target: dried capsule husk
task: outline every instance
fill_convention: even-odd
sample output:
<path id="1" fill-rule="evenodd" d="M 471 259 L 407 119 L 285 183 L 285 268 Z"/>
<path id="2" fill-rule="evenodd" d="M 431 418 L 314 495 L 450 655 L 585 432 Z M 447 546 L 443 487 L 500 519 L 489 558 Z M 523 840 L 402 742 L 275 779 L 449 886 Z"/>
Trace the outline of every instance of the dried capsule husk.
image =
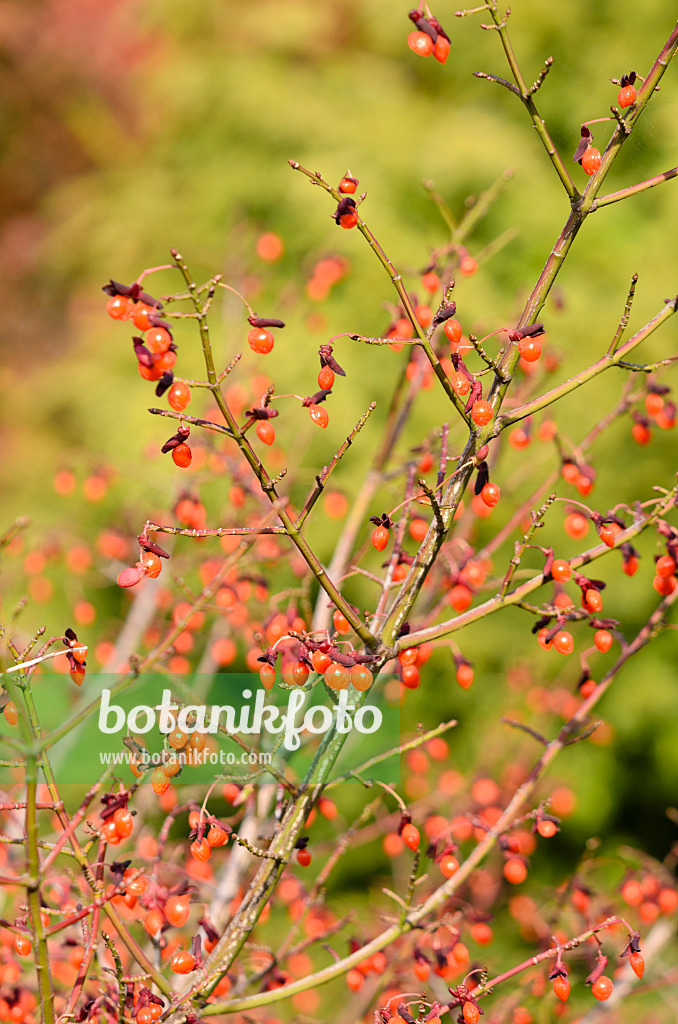
<path id="1" fill-rule="evenodd" d="M 245 410 L 245 415 L 255 420 L 267 420 L 275 418 L 280 414 L 278 410 L 266 407 L 254 407 L 249 410 Z"/>
<path id="2" fill-rule="evenodd" d="M 576 150 L 573 156 L 573 162 L 581 163 L 581 160 L 584 154 L 591 144 L 593 139 L 592 134 L 587 126 L 581 126 L 581 137 Z"/>
<path id="3" fill-rule="evenodd" d="M 476 495 L 480 494 L 484 486 L 488 483 L 490 478 L 489 473 L 489 467 L 487 461 L 482 461 L 477 468 L 477 474 L 474 491 Z"/>
<path id="4" fill-rule="evenodd" d="M 173 371 L 169 370 L 164 372 L 155 389 L 155 396 L 160 397 L 172 386 L 174 379 Z"/>
<path id="5" fill-rule="evenodd" d="M 247 318 L 249 323 L 254 327 L 263 328 L 268 328 L 273 327 L 280 328 L 284 328 L 285 322 L 276 318 L 267 318 L 252 316 Z"/>
<path id="6" fill-rule="evenodd" d="M 132 340 L 136 358 L 140 364 L 150 369 L 154 366 L 153 356 L 149 349 L 145 346 L 141 337 L 135 336 Z"/>
<path id="7" fill-rule="evenodd" d="M 168 559 L 170 558 L 170 554 L 143 534 L 138 537 L 138 541 L 142 549 L 162 558 Z"/>
<path id="8" fill-rule="evenodd" d="M 326 366 L 333 370 L 334 373 L 341 376 L 346 376 L 345 372 L 333 356 L 333 350 L 331 344 L 323 344 L 318 350 L 321 362 L 321 368 Z"/>
<path id="9" fill-rule="evenodd" d="M 511 340 L 516 342 L 525 338 L 532 338 L 541 336 L 545 333 L 545 329 L 544 325 L 540 323 L 526 326 L 509 332 L 509 336 Z"/>
<path id="10" fill-rule="evenodd" d="M 306 396 L 302 401 L 302 407 L 308 407 L 320 404 L 326 400 L 328 396 L 332 393 L 331 389 L 321 389 L 312 396 Z"/>
<path id="11" fill-rule="evenodd" d="M 413 9 L 408 12 L 408 16 L 420 31 L 428 34 L 434 43 L 435 42 L 439 33 L 432 23 L 432 22 L 422 15 L 421 10 Z"/>
<path id="12" fill-rule="evenodd" d="M 110 296 L 122 295 L 135 301 L 140 301 L 157 309 L 162 309 L 162 303 L 151 295 L 143 291 L 138 283 L 134 282 L 128 286 L 111 279 L 108 284 L 102 287 L 103 291 Z"/>
<path id="13" fill-rule="evenodd" d="M 439 325 L 452 317 L 456 314 L 457 307 L 455 302 L 451 302 L 438 311 L 435 315 L 432 322 L 432 327 L 435 327 Z"/>
<path id="14" fill-rule="evenodd" d="M 339 225 L 341 217 L 355 210 L 356 208 L 356 202 L 351 198 L 347 196 L 341 200 L 332 216 L 338 226 Z"/>
<path id="15" fill-rule="evenodd" d="M 190 426 L 183 424 L 180 427 L 178 432 L 167 440 L 161 449 L 161 453 L 167 453 L 180 445 L 185 443 L 190 433 Z"/>

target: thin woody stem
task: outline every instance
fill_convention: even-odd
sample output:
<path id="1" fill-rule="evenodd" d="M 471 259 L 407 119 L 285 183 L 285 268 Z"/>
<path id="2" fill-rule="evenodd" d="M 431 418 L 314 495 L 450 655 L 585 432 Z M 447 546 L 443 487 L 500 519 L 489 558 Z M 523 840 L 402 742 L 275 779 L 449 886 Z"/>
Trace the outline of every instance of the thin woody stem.
<path id="1" fill-rule="evenodd" d="M 593 364 L 544 394 L 498 417 L 495 426 L 497 433 L 510 425 L 547 407 L 591 380 L 609 368 L 617 366 L 624 368 L 624 358 L 672 316 L 678 309 L 678 296 L 667 303 L 655 317 L 613 352 L 608 352 Z"/>
<path id="2" fill-rule="evenodd" d="M 426 331 L 420 325 L 411 301 L 403 284 L 402 278 L 376 238 L 365 222 L 360 217 L 357 226 L 386 271 L 397 293 L 403 307 L 417 337 L 420 346 L 424 351 L 445 393 L 462 417 L 467 419 L 463 404 L 454 390 L 432 346 Z M 340 193 L 329 185 L 318 172 L 311 172 L 295 161 L 289 161 L 291 168 L 299 171 L 330 194 L 339 202 L 342 197 Z"/>
<path id="3" fill-rule="evenodd" d="M 259 481 L 263 491 L 274 506 L 286 532 L 312 571 L 319 585 L 344 615 L 365 645 L 369 647 L 376 647 L 376 639 L 340 593 L 287 511 L 284 502 L 280 500 L 272 480 L 239 427 L 220 389 L 215 387 L 213 393 L 218 406 L 242 453 Z M 216 384 L 217 379 L 207 321 L 201 301 L 197 293 L 197 287 L 182 256 L 175 250 L 171 250 L 172 255 L 181 271 L 192 298 L 198 317 L 198 321 L 208 381 L 212 384 Z"/>
<path id="4" fill-rule="evenodd" d="M 593 203 L 591 209 L 592 212 L 603 207 L 639 194 L 667 181 L 678 176 L 678 167 L 673 168 L 651 178 L 613 193 L 608 194 L 596 199 Z"/>
<path id="5" fill-rule="evenodd" d="M 508 605 L 517 605 L 546 582 L 545 574 L 539 573 L 503 596 L 498 594 L 479 605 L 444 622 L 415 631 L 396 641 L 394 645 L 394 652 L 457 632 L 472 622 L 478 621 Z M 678 486 L 668 493 L 651 514 L 639 522 L 628 527 L 617 536 L 614 549 L 602 543 L 569 560 L 572 569 L 579 569 L 618 548 L 620 544 L 630 541 L 658 520 L 674 504 L 678 491 Z"/>

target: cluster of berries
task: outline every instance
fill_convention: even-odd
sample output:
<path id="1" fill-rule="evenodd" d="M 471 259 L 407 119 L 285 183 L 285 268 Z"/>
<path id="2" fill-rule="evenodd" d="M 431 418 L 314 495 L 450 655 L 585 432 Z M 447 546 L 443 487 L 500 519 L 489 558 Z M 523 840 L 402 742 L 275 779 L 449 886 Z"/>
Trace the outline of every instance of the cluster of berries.
<path id="1" fill-rule="evenodd" d="M 425 57 L 433 55 L 435 59 L 444 65 L 450 52 L 450 41 L 449 37 L 435 17 L 429 13 L 425 17 L 420 9 L 413 9 L 408 12 L 408 17 L 416 27 L 416 31 L 409 33 L 407 41 L 408 46 L 415 54 Z"/>

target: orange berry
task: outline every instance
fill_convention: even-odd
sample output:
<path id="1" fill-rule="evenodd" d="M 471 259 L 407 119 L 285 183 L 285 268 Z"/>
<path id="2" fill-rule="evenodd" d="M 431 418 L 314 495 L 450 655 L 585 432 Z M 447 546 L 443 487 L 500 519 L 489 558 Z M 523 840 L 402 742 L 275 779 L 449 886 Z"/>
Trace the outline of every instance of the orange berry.
<path id="1" fill-rule="evenodd" d="M 433 40 L 427 33 L 419 31 L 414 31 L 409 34 L 407 38 L 407 46 L 416 54 L 425 57 L 429 56 L 433 53 L 434 45 Z"/>
<path id="2" fill-rule="evenodd" d="M 471 419 L 478 425 L 483 426 L 491 421 L 493 413 L 492 407 L 488 401 L 482 399 L 478 399 L 473 404 L 471 411 Z"/>
<path id="3" fill-rule="evenodd" d="M 524 882 L 528 875 L 527 867 L 521 858 L 510 858 L 504 863 L 503 874 L 506 880 L 512 884 L 516 885 Z"/>
<path id="4" fill-rule="evenodd" d="M 597 979 L 591 987 L 591 991 L 595 998 L 600 1001 L 606 1001 L 612 994 L 614 987 L 612 980 L 610 978 L 603 975 Z"/>

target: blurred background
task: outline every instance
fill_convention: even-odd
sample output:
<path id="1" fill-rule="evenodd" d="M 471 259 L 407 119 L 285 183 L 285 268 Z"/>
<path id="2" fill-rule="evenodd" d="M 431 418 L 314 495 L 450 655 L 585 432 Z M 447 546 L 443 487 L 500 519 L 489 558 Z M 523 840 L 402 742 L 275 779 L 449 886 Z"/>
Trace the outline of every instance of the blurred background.
<path id="1" fill-rule="evenodd" d="M 408 5 L 386 0 L 255 0 L 246 4 L 173 0 L 5 0 L 0 9 L 0 266 L 2 297 L 2 531 L 22 516 L 32 521 L 3 552 L 1 620 L 25 637 L 43 623 L 54 633 L 73 623 L 90 642 L 114 642 L 128 607 L 113 578 L 133 548 L 114 550 L 100 538 L 118 530 L 128 544 L 150 514 L 165 518 L 187 484 L 205 503 L 211 526 L 236 522 L 229 465 L 213 445 L 185 476 L 158 452 L 170 430 L 145 410 L 160 403 L 136 371 L 128 327 L 107 318 L 102 287 L 110 277 L 129 284 L 145 268 L 166 263 L 171 245 L 182 252 L 198 281 L 217 273 L 246 294 L 258 313 L 288 322 L 267 360 L 248 351 L 243 306 L 225 292 L 215 302 L 211 327 L 219 366 L 244 350 L 239 380 L 250 402 L 274 379 L 278 393 L 314 391 L 318 346 L 342 330 L 382 336 L 393 319 L 393 294 L 383 270 L 358 234 L 334 226 L 331 200 L 288 166 L 292 158 L 336 183 L 349 167 L 368 196 L 361 212 L 414 293 L 433 249 L 449 240 L 445 225 L 421 183 L 432 180 L 456 216 L 510 168 L 511 181 L 466 244 L 481 265 L 476 277 L 460 280 L 455 295 L 463 328 L 481 334 L 514 322 L 568 213 L 568 201 L 520 103 L 507 90 L 473 77 L 473 71 L 508 74 L 496 33 L 481 31 L 478 17 L 455 19 L 453 4 L 433 10 L 453 40 L 446 67 L 408 51 Z M 558 763 L 557 779 L 577 792 L 570 828 L 554 841 L 554 858 L 539 869 L 550 884 L 593 835 L 642 846 L 661 859 L 676 836 L 665 811 L 678 790 L 676 635 L 669 632 L 625 671 L 599 710 L 607 724 L 596 743 L 577 746 Z M 589 218 L 544 310 L 552 384 L 602 355 L 617 327 L 633 272 L 640 274 L 630 329 L 638 328 L 678 291 L 678 184 L 670 183 Z M 618 91 L 609 79 L 648 69 L 674 25 L 675 4 L 575 0 L 561 5 L 515 0 L 510 32 L 525 78 L 532 82 L 549 54 L 555 61 L 536 102 L 579 187 L 585 175 L 571 160 L 583 121 L 606 117 Z M 453 736 L 453 765 L 461 771 L 499 770 L 526 751 L 526 740 L 497 722 L 511 710 L 549 732 L 558 722 L 561 688 L 573 689 L 579 667 L 537 648 L 525 613 L 510 611 L 467 630 L 458 642 L 477 673 L 472 691 L 458 690 L 449 651 L 436 651 L 429 672 L 442 683 L 408 695 L 407 722 L 430 726 L 452 715 L 461 721 Z M 288 492 L 296 503 L 372 399 L 378 409 L 335 477 L 336 490 L 350 498 L 376 447 L 401 357 L 341 340 L 335 352 L 349 376 L 335 388 L 328 431 L 319 432 L 294 402 L 275 423 L 279 441 L 266 457 L 273 471 L 298 463 Z M 653 496 L 651 486 L 675 483 L 675 434 L 653 428 L 650 445 L 635 445 L 628 415 L 610 428 L 594 447 L 596 508 Z M 611 192 L 675 165 L 678 95 L 673 67 L 604 185 Z M 661 550 L 649 535 L 640 542 L 641 570 L 629 581 L 616 554 L 599 563 L 606 582 L 606 608 L 630 638 L 654 606 L 652 556 Z M 527 454 L 505 448 L 496 473 L 506 498 L 478 531 L 484 541 L 559 463 L 553 445 L 536 444 Z M 617 369 L 562 402 L 555 417 L 560 431 L 575 444 L 617 401 L 626 378 Z M 439 396 L 426 391 L 417 403 L 402 452 L 416 446 L 447 413 Z M 175 331 L 184 377 L 201 374 L 195 324 L 185 321 Z M 580 547 L 561 530 L 565 506 L 557 503 L 540 540 L 567 558 Z M 676 352 L 678 322 L 672 321 L 638 350 L 639 360 L 662 358 Z M 327 559 L 342 523 L 321 512 L 309 524 L 309 536 Z M 313 288 L 314 268 L 327 256 L 338 257 L 342 278 L 329 289 Z M 165 270 L 144 283 L 157 296 L 177 289 L 176 275 Z M 187 585 L 197 586 L 194 549 L 181 540 Z M 365 608 L 373 596 L 368 584 L 351 582 L 349 598 Z M 397 480 L 371 510 L 377 515 L 400 501 Z M 513 534 L 494 559 L 501 576 L 512 550 Z M 271 232 L 283 243 L 272 259 L 259 240 Z M 287 571 L 273 561 L 267 574 L 273 593 Z M 612 127 L 606 122 L 591 127 L 602 152 Z M 594 675 L 612 663 L 614 653 L 593 659 Z M 579 497 L 561 482 L 559 496 Z M 189 412 L 209 409 L 196 397 Z M 246 652 L 235 637 L 240 668 Z"/>

